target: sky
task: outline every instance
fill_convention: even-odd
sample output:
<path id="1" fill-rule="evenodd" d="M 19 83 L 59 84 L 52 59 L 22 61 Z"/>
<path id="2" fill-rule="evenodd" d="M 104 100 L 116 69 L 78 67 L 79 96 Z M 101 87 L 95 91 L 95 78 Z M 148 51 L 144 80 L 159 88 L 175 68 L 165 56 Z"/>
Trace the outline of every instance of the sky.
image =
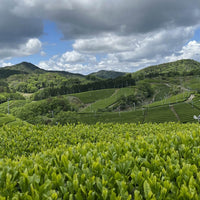
<path id="1" fill-rule="evenodd" d="M 200 61 L 200 0 L 0 0 L 0 67 L 16 64 L 24 61 L 32 63 L 41 68 L 48 70 L 60 70 L 75 73 L 87 74 L 101 70 L 112 70 L 126 72 L 134 72 L 147 66 L 184 59 L 192 59 Z"/>

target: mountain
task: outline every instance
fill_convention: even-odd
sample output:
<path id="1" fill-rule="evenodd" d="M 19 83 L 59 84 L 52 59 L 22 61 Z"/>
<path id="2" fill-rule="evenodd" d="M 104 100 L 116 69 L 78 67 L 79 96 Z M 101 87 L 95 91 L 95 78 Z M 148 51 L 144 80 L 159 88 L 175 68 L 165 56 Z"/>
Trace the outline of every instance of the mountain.
<path id="1" fill-rule="evenodd" d="M 6 69 L 18 71 L 20 71 L 20 72 L 29 74 L 32 73 L 42 73 L 46 71 L 42 69 L 40 69 L 40 68 L 36 66 L 31 63 L 25 62 L 24 62 L 14 65 L 3 68 Z"/>
<path id="2" fill-rule="evenodd" d="M 39 74 L 50 73 L 54 73 L 67 77 L 74 77 L 72 76 L 80 77 L 84 77 L 84 75 L 73 73 L 68 72 L 64 71 L 55 71 L 45 70 L 40 68 L 36 66 L 31 63 L 25 62 L 21 62 L 23 63 L 15 64 L 17 65 L 8 66 L 0 68 L 0 78 L 6 78 L 12 75 L 17 74 Z"/>
<path id="3" fill-rule="evenodd" d="M 122 76 L 126 74 L 125 72 L 110 71 L 104 70 L 100 70 L 100 71 L 93 73 L 89 74 L 100 78 L 107 79 L 112 78 L 112 79 L 116 78 L 120 76 Z"/>
<path id="4" fill-rule="evenodd" d="M 19 74 L 24 74 L 39 73 L 43 73 L 46 71 L 42 69 L 41 69 L 38 67 L 30 63 L 26 62 L 21 62 L 23 63 L 15 64 L 17 65 L 8 66 L 0 68 L 0 78 L 6 78 L 12 75 Z"/>
<path id="5" fill-rule="evenodd" d="M 0 113 L 8 114 L 8 99 L 10 99 L 10 104 L 9 112 L 16 117 L 31 123 L 52 123 L 61 122 L 68 123 L 69 119 L 86 123 L 107 122 L 139 122 L 164 122 L 169 121 L 194 122 L 193 115 L 198 116 L 200 111 L 200 62 L 188 59 L 148 67 L 137 72 L 130 74 L 119 72 L 102 70 L 85 76 L 80 74 L 75 74 L 63 71 L 49 71 L 41 69 L 30 63 L 24 62 L 16 65 L 0 68 Z M 6 122 L 7 118 L 3 118 L 3 123 Z"/>
<path id="6" fill-rule="evenodd" d="M 158 65 L 151 66 L 138 71 L 134 73 L 133 72 L 133 77 L 140 78 L 151 78 L 159 76 L 170 76 L 168 77 L 179 75 L 179 76 L 192 75 L 196 75 L 200 74 L 200 63 L 194 60 L 188 59 L 182 59 L 184 60 L 180 60 L 173 62 L 166 63 Z"/>

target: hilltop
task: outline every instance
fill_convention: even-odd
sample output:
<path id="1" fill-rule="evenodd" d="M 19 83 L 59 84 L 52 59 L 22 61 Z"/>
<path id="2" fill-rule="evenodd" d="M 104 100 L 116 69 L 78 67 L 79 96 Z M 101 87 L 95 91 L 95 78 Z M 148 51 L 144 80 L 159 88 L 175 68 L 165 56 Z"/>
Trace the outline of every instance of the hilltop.
<path id="1" fill-rule="evenodd" d="M 188 59 L 184 59 L 182 60 L 178 60 L 178 61 L 166 63 L 158 65 L 150 66 L 141 70 L 137 71 L 138 72 L 133 73 L 133 76 L 137 78 L 152 78 L 161 76 L 166 77 L 178 76 L 195 75 L 199 75 L 200 73 L 200 63 L 194 60 Z"/>
<path id="2" fill-rule="evenodd" d="M 116 78 L 120 76 L 123 76 L 127 73 L 123 72 L 110 71 L 104 70 L 100 70 L 100 71 L 89 74 L 100 78 L 106 79 L 111 78 Z"/>

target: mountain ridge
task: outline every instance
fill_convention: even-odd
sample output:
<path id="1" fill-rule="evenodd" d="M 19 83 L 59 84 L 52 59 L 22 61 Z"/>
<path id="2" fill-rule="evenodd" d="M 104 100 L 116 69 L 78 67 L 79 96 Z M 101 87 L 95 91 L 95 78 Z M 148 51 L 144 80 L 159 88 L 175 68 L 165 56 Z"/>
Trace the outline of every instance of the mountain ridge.
<path id="1" fill-rule="evenodd" d="M 9 112 L 15 116 L 30 123 L 42 123 L 46 124 L 51 123 L 52 125 L 58 122 L 68 123 L 70 118 L 76 121 L 91 123 L 102 121 L 103 122 L 110 122 L 115 119 L 119 122 L 159 122 L 173 121 L 190 122 L 194 121 L 193 115 L 199 115 L 200 109 L 200 62 L 188 59 L 174 62 L 161 64 L 162 65 L 151 66 L 134 73 L 112 79 L 101 79 L 94 76 L 71 76 L 66 74 L 69 72 L 58 72 L 65 73 L 65 76 L 60 74 L 40 69 L 30 63 L 23 62 L 16 66 L 6 67 L 1 70 L 7 72 L 10 77 L 4 79 L 0 79 L 0 112 L 5 114 Z M 12 99 L 10 103 L 10 107 L 8 112 L 8 99 Z M 192 94 L 193 100 L 189 100 Z M 179 117 L 175 117 L 176 112 Z M 34 73 L 39 71 L 41 73 Z M 0 76 L 2 75 L 0 70 Z"/>
<path id="2" fill-rule="evenodd" d="M 137 79 L 143 77 L 148 78 L 160 76 L 187 75 L 200 74 L 200 62 L 190 59 L 181 59 L 183 60 L 179 60 L 172 62 L 164 63 L 156 65 L 149 66 L 142 69 L 138 71 L 130 73 L 133 77 Z M 111 70 L 102 70 L 85 75 L 78 73 L 73 73 L 66 71 L 62 71 L 48 70 L 42 69 L 35 65 L 31 63 L 27 62 L 22 62 L 20 63 L 15 65 L 3 67 L 0 68 L 0 78 L 6 78 L 10 76 L 10 75 L 19 74 L 29 74 L 34 73 L 38 74 L 47 73 L 57 73 L 68 77 L 72 76 L 84 77 L 91 76 L 95 76 L 95 77 L 104 79 L 115 78 L 126 75 L 129 72 L 122 72 Z"/>
<path id="3" fill-rule="evenodd" d="M 101 71 L 94 72 L 89 74 L 89 75 L 93 75 L 97 77 L 105 79 L 110 78 L 116 78 L 120 76 L 122 76 L 126 74 L 126 72 L 120 72 L 112 70 L 99 70 Z"/>
<path id="4" fill-rule="evenodd" d="M 37 74 L 46 73 L 57 73 L 61 75 L 68 76 L 76 76 L 85 77 L 89 75 L 95 76 L 99 78 L 107 79 L 110 78 L 114 78 L 125 75 L 126 74 L 125 72 L 121 72 L 110 70 L 99 70 L 101 71 L 91 73 L 87 75 L 85 75 L 78 73 L 74 73 L 66 71 L 47 70 L 40 68 L 37 66 L 31 63 L 27 62 L 22 62 L 14 65 L 2 67 L 0 69 L 0 74 L 1 72 L 0 78 L 6 74 L 5 76 L 7 77 L 9 75 L 9 71 L 11 75 L 15 74 L 24 74 L 39 73 Z"/>
<path id="5" fill-rule="evenodd" d="M 141 77 L 143 76 L 147 78 L 150 78 L 158 76 L 170 76 L 181 75 L 181 76 L 185 75 L 189 75 L 200 74 L 200 62 L 190 59 L 182 59 L 180 60 L 174 61 L 172 62 L 164 63 L 157 65 L 153 65 L 142 69 L 136 72 L 132 73 L 133 76 L 136 77 L 140 76 Z"/>

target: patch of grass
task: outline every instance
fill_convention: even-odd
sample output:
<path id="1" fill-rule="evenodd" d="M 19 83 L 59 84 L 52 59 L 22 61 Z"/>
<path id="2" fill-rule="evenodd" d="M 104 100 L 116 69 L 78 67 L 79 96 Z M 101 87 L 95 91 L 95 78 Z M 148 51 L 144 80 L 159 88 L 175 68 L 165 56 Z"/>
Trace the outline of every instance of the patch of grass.
<path id="1" fill-rule="evenodd" d="M 145 112 L 146 113 L 145 116 L 145 122 L 154 122 L 159 123 L 170 122 L 174 121 L 177 122 L 177 120 L 175 116 L 169 107 L 170 106 L 161 106 L 163 107 L 158 107 L 146 109 Z"/>
<path id="2" fill-rule="evenodd" d="M 172 96 L 168 98 L 164 98 L 163 100 L 154 102 L 155 103 L 150 104 L 147 106 L 145 107 L 154 107 L 166 105 L 177 103 L 186 101 L 190 96 L 193 93 L 191 92 L 186 92 L 182 93 Z"/>
<path id="3" fill-rule="evenodd" d="M 200 76 L 193 76 L 189 78 L 187 79 L 189 80 L 184 80 L 186 81 L 182 84 L 187 88 L 193 90 L 200 90 Z"/>
<path id="4" fill-rule="evenodd" d="M 97 101 L 90 106 L 82 110 L 82 112 L 86 112 L 97 111 L 101 109 L 104 109 L 115 103 L 120 97 L 124 95 L 124 96 L 128 96 L 134 94 L 135 92 L 135 88 L 133 87 L 129 87 L 125 88 L 121 88 L 117 90 L 114 94 L 107 98 Z"/>
<path id="5" fill-rule="evenodd" d="M 100 90 L 90 91 L 79 93 L 77 93 L 69 96 L 74 96 L 78 98 L 84 103 L 86 104 L 94 102 L 98 100 L 107 98 L 111 96 L 115 91 L 117 89 L 104 89 Z"/>
<path id="6" fill-rule="evenodd" d="M 155 89 L 157 93 L 156 93 L 155 97 L 155 101 L 160 101 L 160 100 L 165 98 L 165 96 L 169 93 L 170 89 L 171 88 L 166 85 L 162 84 L 157 84 L 159 85 L 156 85 Z"/>
<path id="7" fill-rule="evenodd" d="M 98 122 L 107 123 L 111 122 L 112 123 L 136 123 L 143 122 L 144 118 L 143 111 L 141 110 L 136 110 L 138 111 L 120 112 L 112 112 L 94 113 L 80 113 L 79 115 L 79 119 L 81 123 L 92 124 L 94 124 Z"/>
<path id="8" fill-rule="evenodd" d="M 174 108 L 180 119 L 180 122 L 184 123 L 189 122 L 195 122 L 197 121 L 193 119 L 193 116 L 196 115 L 198 116 L 200 113 L 200 111 L 195 107 L 190 104 L 186 103 L 182 103 L 174 105 Z"/>
<path id="9" fill-rule="evenodd" d="M 191 104 L 197 108 L 200 109 L 200 95 L 195 95 L 195 98 L 189 103 Z"/>

